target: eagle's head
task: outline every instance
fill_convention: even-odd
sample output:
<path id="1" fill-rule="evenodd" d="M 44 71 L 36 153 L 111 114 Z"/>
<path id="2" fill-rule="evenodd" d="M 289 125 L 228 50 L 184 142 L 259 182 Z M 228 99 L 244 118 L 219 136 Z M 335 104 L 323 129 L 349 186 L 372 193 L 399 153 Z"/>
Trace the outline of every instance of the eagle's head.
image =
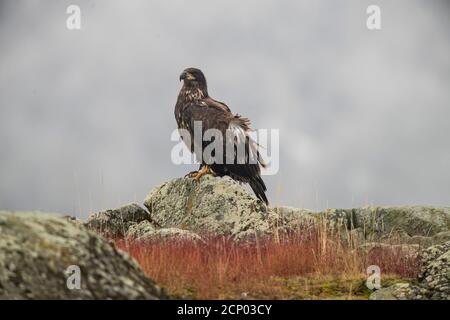
<path id="1" fill-rule="evenodd" d="M 180 81 L 184 80 L 184 86 L 188 87 L 197 88 L 205 92 L 207 92 L 207 86 L 206 79 L 203 73 L 200 69 L 194 68 L 187 68 L 181 73 L 180 77 Z"/>

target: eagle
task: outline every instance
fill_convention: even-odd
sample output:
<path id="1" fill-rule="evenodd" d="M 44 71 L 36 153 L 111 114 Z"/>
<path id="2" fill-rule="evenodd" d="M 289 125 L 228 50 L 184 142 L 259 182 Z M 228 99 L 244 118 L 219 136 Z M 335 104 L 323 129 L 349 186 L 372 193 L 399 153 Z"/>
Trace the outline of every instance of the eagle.
<path id="1" fill-rule="evenodd" d="M 190 151 L 196 155 L 197 159 L 202 159 L 199 170 L 189 173 L 188 176 L 193 177 L 197 181 L 205 174 L 212 174 L 219 177 L 228 176 L 239 182 L 248 183 L 258 198 L 268 205 L 268 200 L 265 193 L 267 189 L 265 184 L 261 177 L 261 168 L 266 166 L 258 149 L 259 145 L 248 135 L 252 130 L 249 119 L 233 113 L 227 105 L 210 97 L 208 92 L 206 79 L 202 71 L 196 68 L 187 68 L 181 74 L 179 78 L 183 85 L 179 93 L 175 107 L 175 117 L 180 133 L 183 129 L 189 136 L 180 135 Z M 209 129 L 221 133 L 222 139 L 215 142 L 222 145 L 224 150 L 221 155 L 213 150 L 212 157 L 204 157 L 204 150 L 218 138 L 213 136 L 210 140 L 202 138 L 200 141 L 194 136 L 195 126 L 201 123 L 201 131 L 203 136 Z"/>

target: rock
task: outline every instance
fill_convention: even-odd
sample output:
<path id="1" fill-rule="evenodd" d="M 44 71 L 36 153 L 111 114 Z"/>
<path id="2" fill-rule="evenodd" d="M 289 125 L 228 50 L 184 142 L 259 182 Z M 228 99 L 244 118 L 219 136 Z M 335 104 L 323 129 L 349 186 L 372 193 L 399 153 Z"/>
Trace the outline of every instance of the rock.
<path id="1" fill-rule="evenodd" d="M 359 223 L 358 214 L 358 209 L 327 209 L 323 211 L 315 213 L 319 218 L 324 219 L 331 223 L 335 227 L 343 227 L 349 230 L 361 227 L 363 225 Z"/>
<path id="2" fill-rule="evenodd" d="M 421 253 L 423 265 L 421 273 L 419 276 L 420 286 L 425 289 L 425 296 L 430 299 L 446 300 L 450 300 L 450 241 L 449 241 L 442 244 L 433 246 L 426 249 Z"/>
<path id="3" fill-rule="evenodd" d="M 393 285 L 386 288 L 381 288 L 375 291 L 370 295 L 369 300 L 406 300 L 411 299 L 417 296 L 417 289 L 412 285 L 408 283 L 398 283 Z"/>
<path id="4" fill-rule="evenodd" d="M 87 227 L 108 238 L 114 239 L 124 237 L 129 227 L 134 224 L 144 221 L 149 220 L 149 216 L 148 212 L 137 204 L 132 203 L 116 209 L 103 211 L 90 215 L 86 223 Z"/>
<path id="5" fill-rule="evenodd" d="M 157 299 L 166 297 L 164 293 L 153 281 L 146 277 L 135 261 L 123 252 L 117 250 L 105 240 L 83 226 L 68 221 L 64 218 L 55 215 L 32 212 L 14 212 L 0 211 L 0 299 Z M 69 289 L 67 285 L 69 274 L 65 274 L 69 266 L 78 266 L 80 271 L 80 289 Z"/>
<path id="6" fill-rule="evenodd" d="M 450 300 L 450 241 L 442 244 L 432 246 L 422 251 L 419 255 L 422 261 L 422 270 L 418 278 L 418 282 L 416 285 L 412 284 L 399 284 L 378 290 L 371 294 L 370 299 L 374 300 L 389 299 L 416 299 Z"/>
<path id="7" fill-rule="evenodd" d="M 420 247 L 418 244 L 391 244 L 376 242 L 367 242 L 360 245 L 361 250 L 362 249 L 370 255 L 373 254 L 377 254 L 377 252 L 383 252 L 402 253 L 402 256 L 407 257 L 415 258 L 419 255 Z"/>
<path id="8" fill-rule="evenodd" d="M 184 230 L 176 228 L 166 228 L 156 229 L 151 223 L 147 221 L 142 222 L 131 226 L 128 231 L 126 236 L 127 240 L 148 241 L 164 241 L 168 240 L 175 241 L 181 240 L 186 241 L 202 241 L 202 239 L 199 235 L 187 230 Z"/>
<path id="9" fill-rule="evenodd" d="M 410 236 L 421 236 L 430 237 L 440 232 L 449 231 L 450 227 L 450 208 L 439 208 L 427 206 L 399 206 L 387 207 L 373 206 L 355 210 L 356 223 L 361 227 L 365 225 L 367 232 L 382 234 L 391 234 L 394 232 L 403 232 Z"/>
<path id="10" fill-rule="evenodd" d="M 203 240 L 199 235 L 187 230 L 184 230 L 176 228 L 164 228 L 156 230 L 154 232 L 149 234 L 145 234 L 139 239 L 146 240 L 154 240 L 152 239 L 161 240 L 184 240 L 194 241 L 194 242 L 198 241 L 202 242 Z"/>
<path id="11" fill-rule="evenodd" d="M 80 218 L 73 216 L 67 215 L 62 217 L 64 218 L 69 222 L 73 223 L 78 226 L 84 226 L 84 224 L 83 220 L 79 219 Z"/>
<path id="12" fill-rule="evenodd" d="M 416 235 L 417 236 L 408 237 L 410 236 L 405 236 L 401 239 L 397 241 L 399 241 L 406 244 L 416 244 L 423 248 L 426 248 L 431 246 L 434 244 L 439 243 L 440 239 L 434 239 L 434 237 L 428 237 Z"/>
<path id="13" fill-rule="evenodd" d="M 450 208 L 446 207 L 441 208 L 426 206 L 369 206 L 369 207 L 349 209 L 329 209 L 313 214 L 324 217 L 337 226 L 341 226 L 347 229 L 359 229 L 364 231 L 364 238 L 369 241 L 377 241 L 385 239 L 391 239 L 395 236 L 401 242 L 426 246 L 445 241 L 449 235 L 450 227 Z"/>
<path id="14" fill-rule="evenodd" d="M 216 235 L 230 235 L 235 239 L 254 237 L 256 233 L 261 234 L 270 234 L 277 215 L 268 209 L 264 203 L 258 199 L 237 182 L 228 177 L 214 177 L 210 175 L 205 175 L 197 182 L 191 178 L 180 178 L 162 184 L 151 191 L 146 198 L 144 204 L 150 212 L 151 220 L 161 228 L 176 228 L 188 230 L 198 234 L 210 233 Z"/>
<path id="15" fill-rule="evenodd" d="M 146 220 L 139 223 L 134 224 L 129 227 L 125 235 L 126 238 L 131 240 L 138 239 L 146 234 L 152 233 L 156 230 L 155 227 L 148 221 Z"/>
<path id="16" fill-rule="evenodd" d="M 228 177 L 219 178 L 207 174 L 197 184 L 192 178 L 181 178 L 169 181 L 153 189 L 146 198 L 144 204 L 149 210 L 152 222 L 162 228 L 177 228 L 194 232 L 199 234 L 210 233 L 217 235 L 230 235 L 235 239 L 247 238 L 256 234 L 266 235 L 291 230 L 297 230 L 318 222 L 327 221 L 327 228 L 343 228 L 352 232 L 344 234 L 360 241 L 378 242 L 388 240 L 398 239 L 400 243 L 415 244 L 427 246 L 444 241 L 449 238 L 450 224 L 450 207 L 438 208 L 426 206 L 394 206 L 390 207 L 374 206 L 351 209 L 329 209 L 319 212 L 304 209 L 288 207 L 268 208 L 250 192 L 237 182 Z"/>
<path id="17" fill-rule="evenodd" d="M 272 210 L 277 216 L 276 227 L 281 228 L 284 230 L 291 230 L 293 231 L 301 229 L 302 231 L 305 226 L 310 226 L 317 222 L 317 217 L 315 216 L 313 211 L 306 209 L 284 206 L 272 208 Z"/>
<path id="18" fill-rule="evenodd" d="M 447 232 L 440 232 L 434 235 L 433 238 L 433 243 L 436 244 L 443 243 L 449 241 L 450 241 L 450 231 L 445 231 Z"/>

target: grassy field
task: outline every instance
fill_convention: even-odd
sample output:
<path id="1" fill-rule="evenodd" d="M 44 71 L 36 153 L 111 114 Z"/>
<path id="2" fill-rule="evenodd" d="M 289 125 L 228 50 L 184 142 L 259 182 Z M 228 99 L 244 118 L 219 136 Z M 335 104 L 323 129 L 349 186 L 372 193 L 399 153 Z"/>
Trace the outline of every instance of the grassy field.
<path id="1" fill-rule="evenodd" d="M 367 251 L 359 248 L 361 244 L 347 235 L 342 235 L 320 227 L 309 227 L 291 234 L 263 239 L 255 239 L 251 242 L 237 242 L 221 237 L 204 237 L 205 242 L 180 241 L 156 241 L 146 242 L 117 240 L 115 246 L 127 252 L 136 259 L 148 276 L 152 278 L 172 296 L 176 298 L 205 299 L 367 299 L 371 292 L 366 286 L 367 266 L 376 265 L 381 268 L 381 285 L 386 286 L 399 281 L 413 281 L 420 269 L 419 261 L 417 257 L 400 248 L 380 247 Z"/>

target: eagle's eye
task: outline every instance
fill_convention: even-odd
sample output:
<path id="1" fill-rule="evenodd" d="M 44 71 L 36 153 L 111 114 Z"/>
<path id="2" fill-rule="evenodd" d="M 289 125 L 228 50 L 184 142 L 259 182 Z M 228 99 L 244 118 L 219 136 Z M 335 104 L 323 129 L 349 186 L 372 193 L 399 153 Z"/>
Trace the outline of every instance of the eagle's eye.
<path id="1" fill-rule="evenodd" d="M 180 76 L 180 81 L 184 80 L 188 80 L 192 81 L 197 79 L 189 72 L 184 71 Z"/>

